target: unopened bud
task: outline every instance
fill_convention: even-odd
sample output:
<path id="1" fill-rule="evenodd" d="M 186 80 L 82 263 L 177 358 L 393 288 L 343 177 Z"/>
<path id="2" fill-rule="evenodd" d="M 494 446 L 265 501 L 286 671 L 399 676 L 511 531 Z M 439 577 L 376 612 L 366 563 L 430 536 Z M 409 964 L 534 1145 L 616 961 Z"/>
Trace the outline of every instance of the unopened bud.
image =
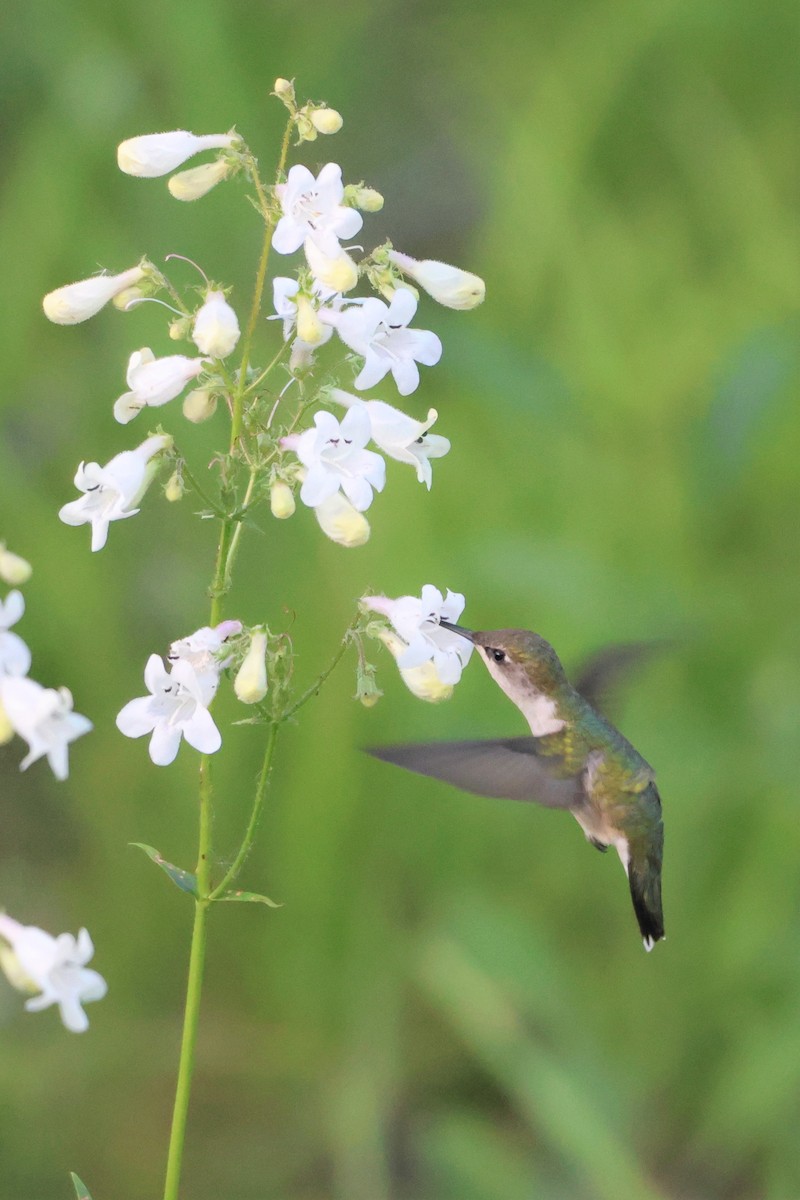
<path id="1" fill-rule="evenodd" d="M 197 424 L 204 422 L 212 417 L 217 407 L 217 396 L 206 389 L 194 389 L 185 396 L 183 403 L 183 414 L 191 422 Z"/>
<path id="2" fill-rule="evenodd" d="M 185 490 L 183 479 L 179 471 L 175 471 L 170 478 L 167 483 L 164 490 L 165 497 L 168 502 L 176 502 L 182 499 Z"/>
<path id="3" fill-rule="evenodd" d="M 294 514 L 296 506 L 294 497 L 291 487 L 283 480 L 275 480 L 272 484 L 270 490 L 270 503 L 271 511 L 274 517 L 281 520 L 289 518 Z"/>
<path id="4" fill-rule="evenodd" d="M 329 538 L 338 544 L 348 548 L 360 546 L 366 543 L 370 535 L 369 523 L 363 513 L 357 511 L 341 492 L 337 492 L 314 508 L 315 515 L 322 530 Z"/>
<path id="5" fill-rule="evenodd" d="M 339 131 L 342 127 L 343 123 L 343 119 L 340 113 L 335 109 L 324 107 L 325 108 L 314 109 L 310 114 L 310 120 L 317 132 L 326 135 L 332 135 Z"/>
<path id="6" fill-rule="evenodd" d="M 178 341 L 183 340 L 189 337 L 192 327 L 192 321 L 190 317 L 183 316 L 172 321 L 169 326 L 169 336 L 171 340 Z"/>
<path id="7" fill-rule="evenodd" d="M 0 579 L 5 583 L 13 587 L 19 586 L 25 583 L 30 579 L 32 572 L 31 564 L 21 557 L 7 550 L 4 543 L 0 543 Z"/>
<path id="8" fill-rule="evenodd" d="M 345 189 L 345 203 L 351 204 L 362 211 L 372 213 L 380 211 L 384 205 L 384 196 L 375 189 L 361 185 L 348 185 Z"/>
<path id="9" fill-rule="evenodd" d="M 375 706 L 384 693 L 377 687 L 375 679 L 375 667 L 370 663 L 359 660 L 357 667 L 356 692 L 353 698 L 357 700 L 367 709 Z"/>
<path id="10" fill-rule="evenodd" d="M 358 284 L 358 268 L 355 262 L 342 248 L 336 256 L 330 257 L 320 250 L 311 237 L 305 239 L 305 254 L 310 269 L 315 278 L 324 285 L 339 293 L 347 292 Z"/>
<path id="11" fill-rule="evenodd" d="M 290 110 L 294 107 L 295 101 L 295 91 L 293 81 L 280 77 L 274 82 L 273 94 L 280 99 Z"/>
<path id="12" fill-rule="evenodd" d="M 409 276 L 442 305 L 457 310 L 469 310 L 480 304 L 485 299 L 485 283 L 480 277 L 456 267 L 434 260 L 426 260 L 418 261 L 408 256 L 392 250 L 387 257 L 404 273 Z"/>
<path id="13" fill-rule="evenodd" d="M 174 175 L 168 181 L 168 190 L 175 199 L 182 201 L 193 201 L 205 195 L 221 182 L 227 178 L 231 169 L 231 164 L 223 159 L 218 160 L 185 170 Z"/>
<path id="14" fill-rule="evenodd" d="M 192 338 L 202 354 L 217 358 L 225 358 L 233 351 L 240 337 L 240 329 L 235 312 L 226 300 L 223 291 L 209 290 L 204 303 L 196 315 L 192 331 Z"/>
<path id="15" fill-rule="evenodd" d="M 239 700 L 247 704 L 253 704 L 262 700 L 267 692 L 266 654 L 267 646 L 267 637 L 263 631 L 253 631 L 250 646 L 234 681 L 234 691 Z"/>
<path id="16" fill-rule="evenodd" d="M 300 294 L 297 298 L 297 336 L 308 345 L 315 346 L 321 342 L 326 331 L 311 301 L 307 296 Z"/>
<path id="17" fill-rule="evenodd" d="M 67 285 L 47 294 L 42 301 L 43 310 L 48 319 L 57 324 L 70 325 L 80 323 L 96 314 L 119 293 L 136 284 L 145 274 L 141 265 L 116 275 L 102 274 Z"/>

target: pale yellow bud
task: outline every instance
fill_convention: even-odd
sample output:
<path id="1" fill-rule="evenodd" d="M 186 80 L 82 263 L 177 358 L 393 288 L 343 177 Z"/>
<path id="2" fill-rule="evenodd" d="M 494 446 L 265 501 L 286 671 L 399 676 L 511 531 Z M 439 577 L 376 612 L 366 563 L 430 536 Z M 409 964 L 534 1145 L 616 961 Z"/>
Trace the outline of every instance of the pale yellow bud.
<path id="1" fill-rule="evenodd" d="M 324 533 L 337 544 L 350 548 L 365 544 L 370 537 L 370 526 L 365 516 L 356 510 L 341 492 L 337 492 L 314 509 L 317 520 Z"/>
<path id="2" fill-rule="evenodd" d="M 453 685 L 443 683 L 432 660 L 430 660 L 418 666 L 409 668 L 399 668 L 401 677 L 408 688 L 416 697 L 427 702 L 438 703 L 451 699 L 453 692 Z M 378 634 L 379 638 L 397 660 L 407 648 L 406 644 L 393 630 L 385 629 Z"/>
<path id="3" fill-rule="evenodd" d="M 485 299 L 485 283 L 480 277 L 457 267 L 434 260 L 425 260 L 419 261 L 398 252 L 391 251 L 388 257 L 403 273 L 409 276 L 443 306 L 458 310 L 473 309 Z"/>
<path id="4" fill-rule="evenodd" d="M 247 704 L 253 704 L 262 700 L 267 692 L 266 654 L 267 646 L 267 637 L 263 631 L 256 631 L 252 634 L 250 646 L 234 681 L 234 691 L 239 700 Z"/>
<path id="5" fill-rule="evenodd" d="M 205 389 L 194 389 L 185 396 L 183 403 L 183 414 L 190 422 L 198 424 L 210 419 L 214 415 L 217 405 L 217 396 Z"/>
<path id="6" fill-rule="evenodd" d="M 14 949 L 4 940 L 0 938 L 0 967 L 11 986 L 21 993 L 36 994 L 41 988 L 25 972 Z"/>
<path id="7" fill-rule="evenodd" d="M 332 135 L 339 131 L 342 127 L 343 123 L 343 119 L 340 113 L 334 109 L 325 107 L 320 109 L 313 110 L 310 115 L 310 119 L 317 132 L 326 135 Z"/>
<path id="8" fill-rule="evenodd" d="M 4 543 L 0 543 L 0 579 L 5 583 L 13 587 L 19 586 L 25 583 L 30 579 L 32 572 L 31 564 L 21 557 L 7 550 Z"/>
<path id="9" fill-rule="evenodd" d="M 2 701 L 0 701 L 0 745 L 6 745 L 13 737 L 15 731 L 9 719 Z"/>
<path id="10" fill-rule="evenodd" d="M 175 471 L 166 484 L 164 492 L 167 502 L 176 502 L 183 498 L 184 492 L 184 485 L 182 477 L 178 471 Z"/>
<path id="11" fill-rule="evenodd" d="M 222 159 L 218 160 L 185 170 L 174 175 L 168 180 L 168 189 L 173 197 L 181 201 L 193 201 L 205 195 L 230 174 L 231 164 Z"/>
<path id="12" fill-rule="evenodd" d="M 183 316 L 172 321 L 169 326 L 169 336 L 171 340 L 179 341 L 188 338 L 192 328 L 192 319 L 187 316 Z"/>
<path id="13" fill-rule="evenodd" d="M 274 517 L 281 520 L 289 518 L 294 514 L 296 506 L 294 496 L 291 488 L 284 480 L 275 480 L 272 484 L 270 490 L 270 503 L 271 511 Z"/>
<path id="14" fill-rule="evenodd" d="M 312 273 L 317 280 L 333 290 L 343 293 L 348 291 L 357 285 L 359 276 L 357 264 L 343 249 L 334 257 L 327 257 L 310 237 L 305 239 L 305 252 L 307 261 Z"/>
<path id="15" fill-rule="evenodd" d="M 373 188 L 363 187 L 358 190 L 356 200 L 357 207 L 362 211 L 372 213 L 381 211 L 384 205 L 384 199 L 383 195 Z"/>
<path id="16" fill-rule="evenodd" d="M 312 346 L 319 344 L 326 332 L 325 328 L 320 320 L 317 312 L 309 298 L 301 293 L 297 298 L 297 336 L 305 343 Z"/>

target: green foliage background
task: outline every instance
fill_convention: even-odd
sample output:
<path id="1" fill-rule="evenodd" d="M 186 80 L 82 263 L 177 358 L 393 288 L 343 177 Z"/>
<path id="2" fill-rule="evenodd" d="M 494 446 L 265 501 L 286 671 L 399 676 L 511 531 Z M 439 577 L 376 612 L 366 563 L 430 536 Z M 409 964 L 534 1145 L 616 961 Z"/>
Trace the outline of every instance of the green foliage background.
<path id="1" fill-rule="evenodd" d="M 242 882 L 282 901 L 280 911 L 214 911 L 183 1194 L 196 1200 L 723 1200 L 796 1200 L 800 1069 L 797 770 L 798 686 L 796 228 L 796 10 L 791 0 L 593 0 L 490 5 L 365 2 L 323 6 L 235 0 L 141 0 L 135 5 L 39 0 L 6 12 L 2 42 L 2 535 L 36 564 L 23 627 L 40 681 L 69 684 L 97 730 L 73 749 L 70 782 L 57 786 L 41 764 L 19 776 L 20 743 L 0 751 L 0 901 L 16 918 L 56 931 L 89 925 L 110 990 L 84 1038 L 65 1034 L 53 1013 L 26 1018 L 10 988 L 0 989 L 0 1193 L 16 1200 L 67 1197 L 75 1169 L 98 1200 L 160 1195 L 191 917 L 190 904 L 128 842 L 146 841 L 186 867 L 194 861 L 197 762 L 188 750 L 166 771 L 114 730 L 113 715 L 139 688 L 146 655 L 205 621 L 215 530 L 152 492 L 135 522 L 115 527 L 102 555 L 55 518 L 80 458 L 104 460 L 131 441 L 110 416 L 132 348 L 167 348 L 158 310 L 106 314 L 71 331 L 47 325 L 38 306 L 43 292 L 96 270 L 180 251 L 231 283 L 244 311 L 261 231 L 236 184 L 187 207 L 171 200 L 162 181 L 134 181 L 116 172 L 113 149 L 121 138 L 162 128 L 241 129 L 266 164 L 275 153 L 283 110 L 267 95 L 278 73 L 345 113 L 343 133 L 303 149 L 309 166 L 333 159 L 386 194 L 385 212 L 367 220 L 367 245 L 388 234 L 402 250 L 458 262 L 486 277 L 489 298 L 477 313 L 451 314 L 424 299 L 421 324 L 441 332 L 446 351 L 407 406 L 419 414 L 434 404 L 454 450 L 437 468 L 430 497 L 398 466 L 372 511 L 371 543 L 348 553 L 325 540 L 308 512 L 248 537 L 228 614 L 292 626 L 303 678 L 314 678 L 367 586 L 395 596 L 432 581 L 467 593 L 469 624 L 534 626 L 572 663 L 608 641 L 669 638 L 669 647 L 629 686 L 618 723 L 658 770 L 666 813 L 666 944 L 643 954 L 618 863 L 587 848 L 573 822 L 553 812 L 471 798 L 368 761 L 358 748 L 372 741 L 521 731 L 520 719 L 476 665 L 444 708 L 417 703 L 383 660 L 384 701 L 370 712 L 353 703 L 349 662 L 283 739 L 259 843 Z M 257 730 L 226 730 L 216 840 L 222 857 L 236 844 L 260 752 Z M 160 412 L 201 465 L 223 438 L 224 419 L 187 431 L 176 404 Z M 223 724 L 241 714 L 223 699 Z"/>

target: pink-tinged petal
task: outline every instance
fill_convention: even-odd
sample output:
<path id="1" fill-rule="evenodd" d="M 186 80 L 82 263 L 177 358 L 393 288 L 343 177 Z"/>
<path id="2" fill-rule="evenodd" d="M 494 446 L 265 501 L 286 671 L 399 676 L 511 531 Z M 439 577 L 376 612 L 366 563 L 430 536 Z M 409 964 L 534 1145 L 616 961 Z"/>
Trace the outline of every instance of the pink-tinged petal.
<path id="1" fill-rule="evenodd" d="M 287 255 L 296 252 L 302 245 L 306 234 L 305 226 L 300 224 L 288 216 L 284 216 L 279 221 L 273 234 L 272 246 L 278 254 Z"/>
<path id="2" fill-rule="evenodd" d="M 301 487 L 300 496 L 301 502 L 309 507 L 315 508 L 336 493 L 339 489 L 339 477 L 337 473 L 327 471 L 322 467 L 312 467 Z"/>
<path id="3" fill-rule="evenodd" d="M 181 739 L 181 728 L 177 728 L 161 723 L 154 728 L 149 747 L 149 756 L 155 765 L 169 765 L 176 759 Z"/>
<path id="4" fill-rule="evenodd" d="M 389 357 L 380 356 L 368 351 L 364 366 L 354 381 L 354 387 L 358 390 L 369 390 L 384 378 L 393 365 Z"/>
<path id="5" fill-rule="evenodd" d="M 413 293 L 407 288 L 398 288 L 393 297 L 389 306 L 387 321 L 388 326 L 406 326 L 411 322 L 417 310 L 418 302 Z"/>
<path id="6" fill-rule="evenodd" d="M 159 718 L 152 712 L 150 699 L 146 697 L 141 697 L 128 702 L 119 713 L 116 718 L 116 726 L 125 736 L 133 738 L 140 737 L 152 732 Z"/>
<path id="7" fill-rule="evenodd" d="M 415 362 L 410 359 L 394 361 L 391 366 L 392 374 L 399 393 L 404 396 L 411 394 L 418 388 L 420 376 L 418 368 Z"/>
<path id="8" fill-rule="evenodd" d="M 220 733 L 211 715 L 206 708 L 198 707 L 191 719 L 183 725 L 183 734 L 188 744 L 201 753 L 209 754 L 214 753 L 221 747 L 222 741 Z"/>
<path id="9" fill-rule="evenodd" d="M 169 676 L 162 659 L 158 654 L 153 654 L 149 656 L 145 669 L 144 676 L 145 684 L 150 692 L 154 694 L 161 690 L 164 683 L 168 682 Z"/>

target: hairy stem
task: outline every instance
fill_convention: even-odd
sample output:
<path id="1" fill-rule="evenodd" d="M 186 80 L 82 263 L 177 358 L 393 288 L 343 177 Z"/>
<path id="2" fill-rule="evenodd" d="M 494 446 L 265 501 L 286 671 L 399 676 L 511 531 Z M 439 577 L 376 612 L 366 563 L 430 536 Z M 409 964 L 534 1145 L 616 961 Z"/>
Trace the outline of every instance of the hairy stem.
<path id="1" fill-rule="evenodd" d="M 209 899 L 213 902 L 225 893 L 235 881 L 252 847 L 259 822 L 267 789 L 279 724 L 273 723 L 270 727 L 261 770 L 259 776 L 248 826 L 243 840 L 232 864 L 219 884 L 210 892 Z"/>

